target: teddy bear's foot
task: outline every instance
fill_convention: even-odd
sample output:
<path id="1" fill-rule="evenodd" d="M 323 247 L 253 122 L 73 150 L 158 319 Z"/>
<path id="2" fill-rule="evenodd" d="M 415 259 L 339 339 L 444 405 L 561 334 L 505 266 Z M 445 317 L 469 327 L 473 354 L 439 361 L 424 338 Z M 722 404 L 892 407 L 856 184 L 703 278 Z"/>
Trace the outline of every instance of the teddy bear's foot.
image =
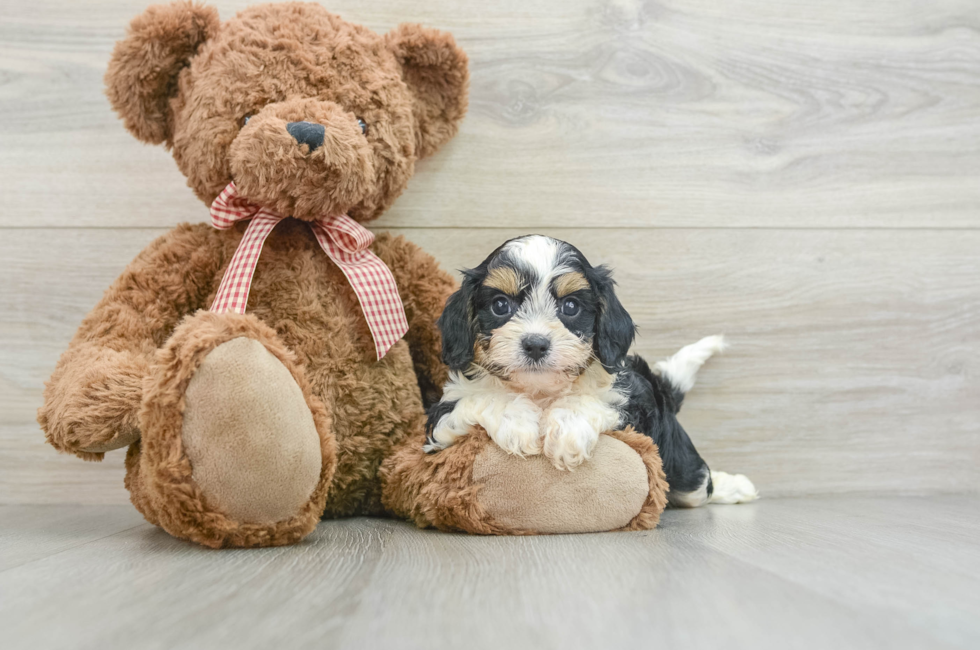
<path id="1" fill-rule="evenodd" d="M 473 469 L 473 482 L 481 487 L 477 498 L 489 514 L 500 524 L 508 528 L 539 533 L 568 533 L 608 531 L 628 527 L 641 512 L 646 504 L 650 490 L 648 471 L 643 459 L 631 446 L 607 434 L 599 437 L 589 461 L 580 464 L 572 471 L 556 469 L 547 457 L 539 456 L 522 459 L 506 454 L 495 445 L 488 445 L 476 456 Z"/>
<path id="2" fill-rule="evenodd" d="M 145 393 L 141 421 L 143 434 L 140 474 L 144 483 L 144 508 L 153 511 L 151 518 L 173 535 L 211 546 L 266 546 L 293 543 L 314 529 L 324 506 L 328 486 L 336 463 L 334 442 L 324 404 L 312 396 L 298 365 L 270 328 L 251 316 L 201 312 L 184 321 L 159 354 Z"/>
<path id="3" fill-rule="evenodd" d="M 666 482 L 656 447 L 649 438 L 628 430 L 600 436 L 590 460 L 573 471 L 558 470 L 543 456 L 522 458 L 506 453 L 491 441 L 484 430 L 477 428 L 447 449 L 431 454 L 407 446 L 394 455 L 384 469 L 386 505 L 400 515 L 413 518 L 418 525 L 481 534 L 575 533 L 649 529 L 655 527 L 666 504 Z"/>

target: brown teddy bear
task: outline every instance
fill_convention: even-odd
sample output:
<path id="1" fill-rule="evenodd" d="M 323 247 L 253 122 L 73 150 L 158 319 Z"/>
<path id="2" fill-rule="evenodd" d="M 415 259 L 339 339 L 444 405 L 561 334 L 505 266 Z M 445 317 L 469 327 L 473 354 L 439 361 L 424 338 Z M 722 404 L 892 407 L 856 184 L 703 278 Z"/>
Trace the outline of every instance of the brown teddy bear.
<path id="1" fill-rule="evenodd" d="M 400 237 L 372 235 L 360 225 L 380 215 L 403 190 L 418 159 L 430 155 L 455 134 L 467 106 L 467 59 L 449 34 L 405 24 L 382 36 L 343 20 L 315 4 L 255 5 L 222 25 L 215 9 L 183 1 L 146 9 L 115 48 L 106 77 L 108 97 L 131 133 L 144 142 L 166 145 L 199 198 L 211 206 L 214 224 L 180 225 L 141 251 L 83 322 L 48 383 L 38 419 L 52 446 L 91 461 L 128 444 L 126 486 L 143 516 L 176 536 L 214 547 L 287 545 L 310 533 L 321 517 L 394 514 L 428 526 L 479 533 L 564 532 L 654 527 L 664 504 L 664 482 L 656 449 L 647 438 L 628 431 L 604 436 L 592 461 L 575 473 L 555 471 L 544 459 L 507 456 L 480 431 L 439 454 L 423 454 L 425 405 L 438 399 L 445 376 L 436 321 L 456 284 L 427 253 Z"/>

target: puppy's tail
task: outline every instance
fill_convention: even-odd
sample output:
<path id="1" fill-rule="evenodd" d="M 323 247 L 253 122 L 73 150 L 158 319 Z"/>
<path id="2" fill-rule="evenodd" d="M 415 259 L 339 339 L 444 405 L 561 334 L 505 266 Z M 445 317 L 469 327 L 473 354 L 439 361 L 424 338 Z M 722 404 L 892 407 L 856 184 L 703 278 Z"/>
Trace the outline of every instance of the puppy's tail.
<path id="1" fill-rule="evenodd" d="M 679 411 L 685 395 L 694 386 L 698 370 L 712 356 L 726 349 L 727 344 L 723 335 L 715 335 L 706 337 L 694 343 L 684 347 L 672 356 L 656 363 L 652 372 L 646 362 L 638 357 L 631 357 L 629 361 L 638 360 L 639 363 L 632 362 L 633 369 L 653 383 L 654 380 L 651 375 L 655 375 L 670 386 L 676 406 L 676 411 Z"/>
<path id="2" fill-rule="evenodd" d="M 653 369 L 639 356 L 628 357 L 626 362 L 628 367 L 654 385 L 664 386 L 670 390 L 673 405 L 661 404 L 662 409 L 672 407 L 675 414 L 679 411 L 685 395 L 694 385 L 697 372 L 710 357 L 726 348 L 727 344 L 722 334 L 703 338 L 697 342 L 684 347 L 672 356 L 655 364 Z M 671 491 L 671 502 L 673 506 L 692 507 L 709 503 L 733 504 L 750 502 L 760 497 L 753 483 L 744 474 L 733 475 L 718 471 L 710 471 L 698 455 L 686 434 L 682 434 L 694 457 L 703 469 L 703 482 L 693 486 L 689 492 L 683 492 L 679 489 Z M 676 446 L 675 440 L 665 438 L 658 441 L 663 453 Z"/>

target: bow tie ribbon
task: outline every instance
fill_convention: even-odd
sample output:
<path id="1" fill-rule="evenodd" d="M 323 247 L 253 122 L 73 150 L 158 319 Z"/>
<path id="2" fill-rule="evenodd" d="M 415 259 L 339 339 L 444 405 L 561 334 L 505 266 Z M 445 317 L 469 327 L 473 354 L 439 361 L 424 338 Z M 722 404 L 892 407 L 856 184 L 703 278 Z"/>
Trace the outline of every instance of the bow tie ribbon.
<path id="1" fill-rule="evenodd" d="M 342 271 L 356 294 L 374 341 L 378 360 L 408 331 L 407 319 L 392 272 L 369 248 L 374 240 L 374 234 L 346 215 L 321 217 L 310 224 L 315 236 L 324 252 Z M 251 283 L 263 244 L 273 229 L 284 217 L 276 212 L 249 202 L 238 194 L 235 184 L 231 182 L 212 203 L 210 210 L 213 226 L 219 229 L 230 229 L 237 221 L 250 220 L 240 243 L 223 277 L 211 309 L 215 313 L 245 313 Z"/>

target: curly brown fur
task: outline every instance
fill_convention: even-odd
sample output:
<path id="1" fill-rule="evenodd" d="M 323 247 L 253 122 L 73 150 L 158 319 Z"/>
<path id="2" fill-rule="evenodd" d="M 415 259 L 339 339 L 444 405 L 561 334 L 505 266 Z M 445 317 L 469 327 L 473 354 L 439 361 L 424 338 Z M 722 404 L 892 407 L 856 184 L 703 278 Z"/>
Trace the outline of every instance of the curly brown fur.
<path id="1" fill-rule="evenodd" d="M 221 244 L 222 234 L 208 227 L 183 225 L 157 239 L 137 256 L 83 321 L 46 385 L 43 404 L 38 412 L 38 421 L 49 443 L 60 451 L 72 453 L 88 460 L 101 460 L 105 452 L 92 450 L 125 446 L 138 432 L 138 414 L 142 399 L 143 383 L 156 350 L 162 345 L 184 315 L 206 307 L 220 277 L 220 271 L 234 249 Z"/>
<path id="2" fill-rule="evenodd" d="M 650 487 L 648 496 L 639 513 L 625 526 L 619 530 L 627 531 L 652 529 L 657 526 L 659 519 L 667 504 L 667 493 L 669 489 L 656 444 L 648 437 L 638 433 L 630 427 L 623 430 L 610 432 L 606 434 L 618 439 L 633 448 L 641 457 L 647 469 L 648 478 Z"/>
<path id="3" fill-rule="evenodd" d="M 279 341 L 274 331 L 251 315 L 217 314 L 202 311 L 186 319 L 157 354 L 151 373 L 140 418 L 143 433 L 140 470 L 150 510 L 163 528 L 172 534 L 212 547 L 233 546 L 276 546 L 295 542 L 313 530 L 322 511 L 336 466 L 336 450 L 329 413 L 322 402 L 314 396 L 295 355 Z M 239 337 L 247 337 L 258 341 L 286 367 L 301 389 L 321 439 L 321 468 L 319 481 L 310 498 L 296 516 L 271 524 L 250 524 L 233 521 L 211 506 L 192 478 L 192 467 L 183 447 L 182 435 L 184 396 L 188 383 L 208 353 L 219 345 Z"/>
<path id="4" fill-rule="evenodd" d="M 127 451 L 125 462 L 126 473 L 124 479 L 124 485 L 129 493 L 131 502 L 150 524 L 160 526 L 160 521 L 155 509 L 152 498 L 148 495 L 144 480 L 140 470 L 141 448 L 141 441 L 137 441 L 130 445 Z"/>
<path id="5" fill-rule="evenodd" d="M 233 177 L 245 196 L 298 218 L 308 219 L 342 211 L 361 221 L 373 220 L 405 189 L 417 158 L 431 154 L 455 134 L 467 106 L 467 58 L 448 34 L 413 26 L 401 27 L 384 37 L 345 20 L 312 3 L 253 5 L 215 31 L 191 58 L 184 47 L 176 84 L 134 89 L 132 80 L 146 74 L 147 58 L 133 55 L 142 49 L 167 51 L 177 39 L 172 29 L 177 10 L 148 12 L 135 20 L 132 35 L 118 47 L 107 77 L 112 104 L 128 118 L 126 124 L 139 138 L 148 139 L 145 126 L 122 90 L 151 94 L 156 102 L 165 101 L 171 127 L 152 130 L 157 142 L 163 134 L 189 184 L 203 201 L 210 203 Z M 306 166 L 299 147 L 289 145 L 283 128 L 287 121 L 309 121 L 324 125 L 328 144 L 312 153 Z M 146 42 L 151 26 L 166 38 L 149 48 Z M 182 35 L 183 41 L 199 41 L 200 29 Z M 357 119 L 368 125 L 362 135 Z M 178 63 L 167 70 L 177 72 Z"/>
<path id="6" fill-rule="evenodd" d="M 385 488 L 385 506 L 397 515 L 410 519 L 420 527 L 433 527 L 446 531 L 461 531 L 475 534 L 520 535 L 533 533 L 520 529 L 509 528 L 496 521 L 486 510 L 477 497 L 481 486 L 473 482 L 474 459 L 486 445 L 493 444 L 484 430 L 478 427 L 458 443 L 437 454 L 426 454 L 422 451 L 424 422 L 420 421 L 418 432 L 413 438 L 412 444 L 402 446 L 383 465 L 381 475 Z"/>
<path id="7" fill-rule="evenodd" d="M 417 134 L 417 154 L 420 158 L 429 156 L 456 134 L 459 122 L 466 112 L 468 92 L 467 56 L 457 47 L 451 35 L 414 24 L 402 24 L 386 35 L 386 42 L 397 58 L 414 96 L 412 108 L 419 128 Z"/>
<path id="8" fill-rule="evenodd" d="M 370 144 L 361 132 L 355 117 L 336 104 L 307 98 L 294 98 L 267 106 L 253 116 L 232 143 L 228 153 L 231 174 L 240 193 L 256 203 L 272 207 L 277 213 L 304 218 L 313 218 L 332 213 L 344 213 L 375 189 L 375 158 Z M 286 128 L 289 122 L 309 121 L 324 126 L 324 144 L 311 152 L 308 145 L 299 146 Z"/>
<path id="9" fill-rule="evenodd" d="M 287 219 L 274 230 L 263 249 L 252 286 L 248 312 L 277 331 L 284 344 L 303 359 L 314 393 L 338 413 L 334 430 L 337 438 L 339 466 L 326 508 L 327 517 L 379 513 L 382 509 L 376 474 L 381 461 L 403 437 L 406 423 L 424 412 L 419 393 L 420 382 L 437 387 L 446 377 L 439 358 L 440 336 L 435 322 L 456 282 L 428 254 L 401 237 L 379 234 L 372 248 L 392 270 L 399 286 L 410 325 L 410 333 L 379 362 L 375 362 L 373 342 L 355 296 L 339 268 L 326 258 L 306 224 Z M 149 368 L 156 349 L 166 343 L 183 314 L 207 307 L 214 297 L 224 269 L 240 240 L 244 225 L 223 232 L 202 224 L 181 226 L 154 242 L 126 270 L 83 323 L 48 384 L 38 418 L 52 445 L 78 455 L 102 457 L 85 451 L 91 439 L 103 444 L 119 436 L 119 419 L 136 426 L 143 395 L 143 375 L 133 377 L 127 364 L 133 357 Z M 98 392 L 108 377 L 119 384 L 128 379 L 129 391 Z M 79 364 L 79 358 L 106 357 L 106 365 Z"/>
<path id="10" fill-rule="evenodd" d="M 449 296 L 460 287 L 455 279 L 440 268 L 436 260 L 400 236 L 393 238 L 386 234 L 380 235 L 376 243 L 376 248 L 392 270 L 401 291 L 401 295 L 410 329 L 405 338 L 409 345 L 425 408 L 438 401 L 442 394 L 442 387 L 448 379 L 448 370 L 441 358 L 441 334 L 437 322 Z"/>
<path id="11" fill-rule="evenodd" d="M 217 33 L 219 26 L 218 12 L 214 9 L 190 2 L 177 2 L 167 5 L 153 5 L 130 23 L 127 38 L 116 43 L 105 78 L 107 95 L 112 105 L 123 119 L 125 126 L 139 139 L 150 144 L 160 144 L 169 139 L 172 133 L 173 116 L 170 110 L 170 99 L 175 89 L 178 75 L 195 54 L 199 46 Z"/>

